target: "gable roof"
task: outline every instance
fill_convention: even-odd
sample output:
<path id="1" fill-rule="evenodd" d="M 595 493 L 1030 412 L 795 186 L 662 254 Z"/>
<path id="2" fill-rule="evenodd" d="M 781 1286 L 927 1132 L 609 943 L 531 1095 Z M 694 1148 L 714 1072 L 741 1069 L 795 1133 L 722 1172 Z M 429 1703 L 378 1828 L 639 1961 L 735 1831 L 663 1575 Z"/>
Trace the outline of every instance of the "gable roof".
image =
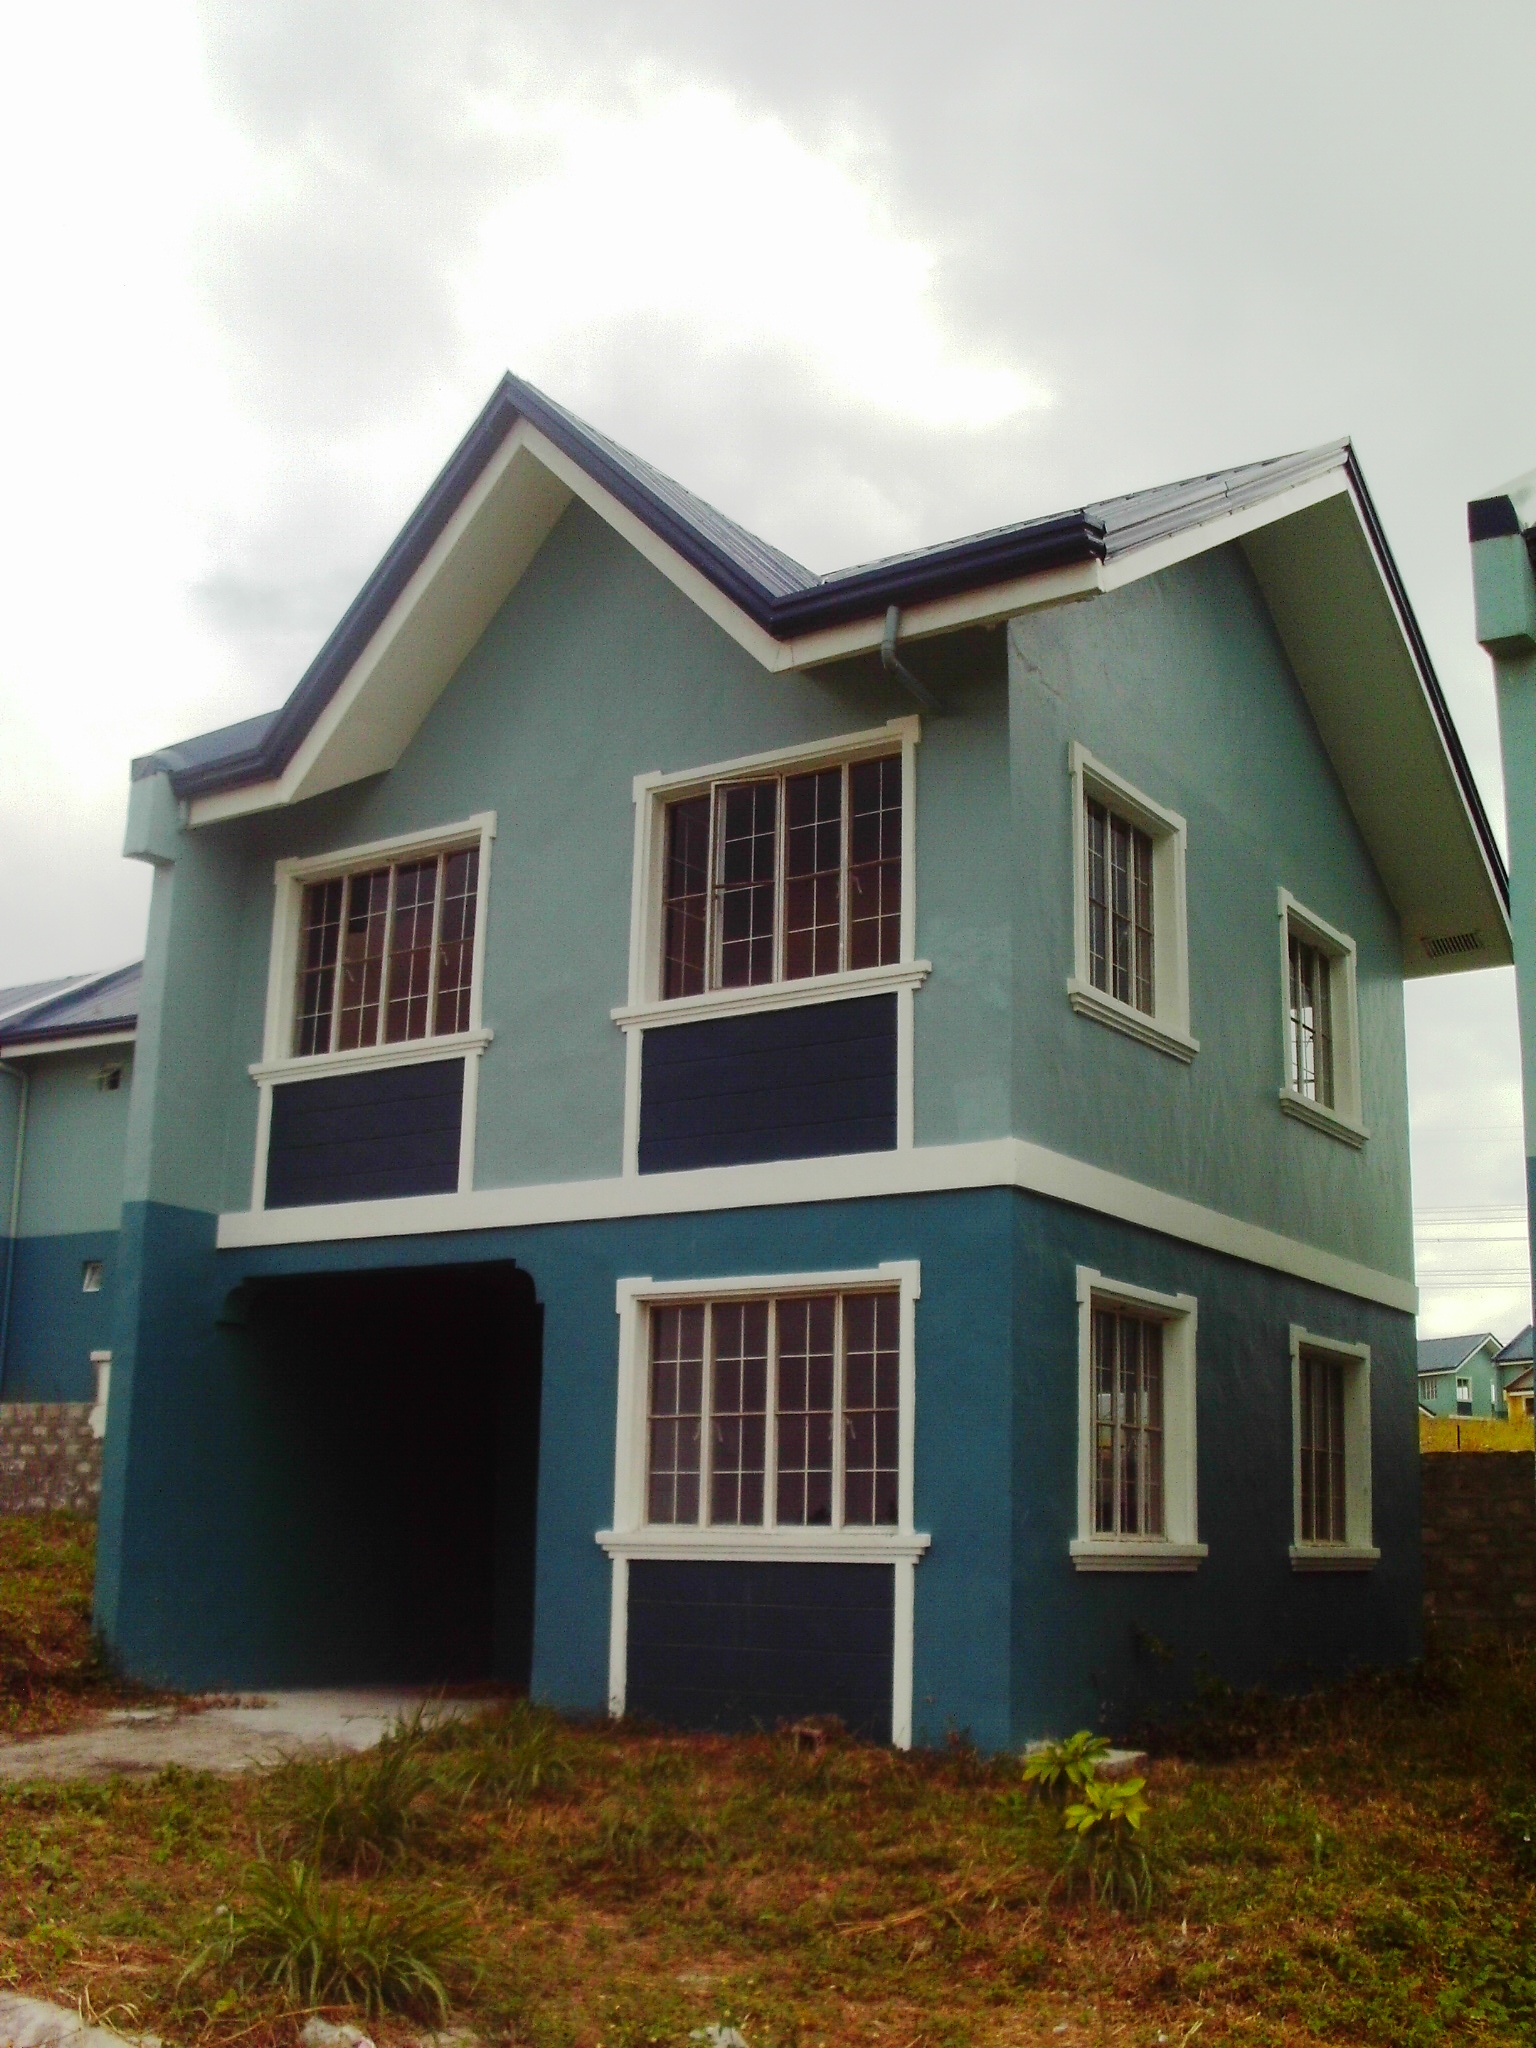
<path id="1" fill-rule="evenodd" d="M 193 825 L 296 801 L 393 766 L 428 710 L 573 499 L 580 496 L 770 671 L 816 666 L 878 649 L 891 606 L 908 641 L 1117 586 L 1232 540 L 1242 542 L 1384 882 L 1410 935 L 1409 973 L 1508 962 L 1508 881 L 1474 782 L 1350 443 L 1344 441 L 1094 503 L 823 575 L 814 574 L 522 381 L 507 374 L 280 709 L 136 760 L 135 778 L 166 772 Z"/>
<path id="2" fill-rule="evenodd" d="M 141 961 L 122 968 L 0 991 L 0 1057 L 17 1050 L 67 1046 L 71 1041 L 126 1037 L 136 1031 L 142 972 Z"/>
<path id="3" fill-rule="evenodd" d="M 1418 1340 L 1418 1373 L 1420 1377 L 1455 1370 L 1472 1358 L 1480 1349 L 1490 1346 L 1498 1350 L 1498 1339 L 1492 1332 Z"/>
<path id="4" fill-rule="evenodd" d="M 1528 1324 L 1522 1331 L 1500 1350 L 1494 1363 L 1501 1367 L 1516 1364 L 1533 1362 L 1533 1328 Z"/>
<path id="5" fill-rule="evenodd" d="M 1527 1393 L 1533 1391 L 1533 1366 L 1527 1365 L 1524 1370 L 1518 1373 L 1505 1385 L 1504 1392 L 1506 1397 L 1511 1394 Z"/>

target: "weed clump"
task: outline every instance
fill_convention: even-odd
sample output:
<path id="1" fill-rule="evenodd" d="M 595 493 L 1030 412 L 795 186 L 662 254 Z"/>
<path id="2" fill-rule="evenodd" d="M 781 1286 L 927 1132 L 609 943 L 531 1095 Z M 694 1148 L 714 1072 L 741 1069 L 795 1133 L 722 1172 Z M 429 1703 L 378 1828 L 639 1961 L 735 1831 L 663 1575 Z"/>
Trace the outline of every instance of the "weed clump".
<path id="1" fill-rule="evenodd" d="M 211 1934 L 183 1975 L 183 1985 L 212 1973 L 224 1977 L 237 1989 L 276 1988 L 298 2008 L 340 2003 L 361 2008 L 369 2016 L 389 2010 L 440 2023 L 450 2009 L 446 1977 L 465 1960 L 464 1926 L 457 1912 L 436 1902 L 396 1898 L 385 1904 L 356 1903 L 335 1889 L 327 1890 L 301 1860 L 280 1864 L 257 1862 L 246 1873 L 250 1904 L 242 1909 L 219 1908 Z"/>
<path id="2" fill-rule="evenodd" d="M 279 1840 L 295 1856 L 333 1872 L 374 1873 L 404 1857 L 422 1831 L 424 1799 L 433 1785 L 427 1748 L 431 1736 L 420 1707 L 370 1750 L 334 1759 L 290 1761 L 279 1767 L 271 1782 L 271 1798 L 277 1814 Z"/>
<path id="3" fill-rule="evenodd" d="M 439 1755 L 434 1769 L 440 1782 L 469 1804 L 509 1807 L 539 1793 L 566 1788 L 574 1776 L 574 1747 L 561 1722 L 550 1712 L 519 1699 L 488 1714 L 438 1727 L 430 1741 Z"/>

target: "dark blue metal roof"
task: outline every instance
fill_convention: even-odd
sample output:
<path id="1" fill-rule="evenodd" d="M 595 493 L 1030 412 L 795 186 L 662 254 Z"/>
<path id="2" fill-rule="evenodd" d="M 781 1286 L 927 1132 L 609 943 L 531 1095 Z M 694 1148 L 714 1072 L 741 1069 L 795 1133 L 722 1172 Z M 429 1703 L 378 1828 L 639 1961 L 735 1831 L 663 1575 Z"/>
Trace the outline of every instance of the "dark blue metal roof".
<path id="1" fill-rule="evenodd" d="M 0 1042 L 9 1047 L 136 1028 L 142 978 L 142 961 L 120 969 L 0 991 Z"/>
<path id="2" fill-rule="evenodd" d="M 132 765 L 135 778 L 168 770 L 178 798 L 207 794 L 279 776 L 481 473 L 519 420 L 527 420 L 764 629 L 780 640 L 881 616 L 891 604 L 905 608 L 1077 563 L 1110 560 L 1343 466 L 1347 471 L 1414 652 L 1432 708 L 1487 860 L 1507 903 L 1507 879 L 1501 855 L 1351 446 L 1346 440 L 1113 498 L 818 577 L 524 382 L 508 373 L 279 711 L 143 756 Z"/>

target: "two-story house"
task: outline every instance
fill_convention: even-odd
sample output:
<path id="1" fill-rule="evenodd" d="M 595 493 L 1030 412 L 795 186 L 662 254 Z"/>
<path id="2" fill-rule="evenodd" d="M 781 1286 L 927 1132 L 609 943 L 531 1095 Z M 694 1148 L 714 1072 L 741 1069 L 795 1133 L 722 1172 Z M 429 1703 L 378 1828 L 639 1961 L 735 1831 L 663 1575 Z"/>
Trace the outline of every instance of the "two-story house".
<path id="1" fill-rule="evenodd" d="M 1418 1340 L 1418 1396 L 1421 1413 L 1428 1416 L 1470 1419 L 1493 1419 L 1503 1416 L 1505 1409 L 1500 1361 L 1504 1350 L 1495 1334 L 1486 1332 Z"/>
<path id="2" fill-rule="evenodd" d="M 0 1402 L 105 1402 L 118 1274 L 117 1248 L 140 975 L 136 965 L 0 991 Z"/>
<path id="3" fill-rule="evenodd" d="M 814 576 L 514 379 L 506 379 L 282 709 L 135 764 L 128 849 L 156 867 L 128 1159 L 97 1605 L 107 1642 L 132 1672 L 201 1686 L 498 1675 L 559 1706 L 729 1727 L 821 1710 L 898 1744 L 964 1729 L 991 1746 L 1096 1719 L 1209 1661 L 1235 1682 L 1411 1657 L 1419 1643 L 1416 1369 L 1402 982 L 1510 959 L 1505 875 L 1355 458 L 1347 443 L 1086 507 L 833 575 Z"/>

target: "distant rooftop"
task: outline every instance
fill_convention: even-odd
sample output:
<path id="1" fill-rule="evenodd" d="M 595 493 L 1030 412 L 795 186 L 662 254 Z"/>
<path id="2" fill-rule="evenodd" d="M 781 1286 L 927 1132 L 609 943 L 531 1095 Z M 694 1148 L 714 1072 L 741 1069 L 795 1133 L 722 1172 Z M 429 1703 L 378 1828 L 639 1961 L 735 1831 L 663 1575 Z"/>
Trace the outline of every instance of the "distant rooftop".
<path id="1" fill-rule="evenodd" d="M 1421 1376 L 1432 1373 L 1454 1371 L 1485 1345 L 1498 1346 L 1496 1334 L 1489 1332 L 1477 1332 L 1469 1334 L 1418 1340 L 1418 1372 Z"/>
<path id="2" fill-rule="evenodd" d="M 67 977 L 0 990 L 0 1044 L 6 1049 L 110 1032 L 136 1030 L 142 975 L 142 961 L 117 969 Z"/>

